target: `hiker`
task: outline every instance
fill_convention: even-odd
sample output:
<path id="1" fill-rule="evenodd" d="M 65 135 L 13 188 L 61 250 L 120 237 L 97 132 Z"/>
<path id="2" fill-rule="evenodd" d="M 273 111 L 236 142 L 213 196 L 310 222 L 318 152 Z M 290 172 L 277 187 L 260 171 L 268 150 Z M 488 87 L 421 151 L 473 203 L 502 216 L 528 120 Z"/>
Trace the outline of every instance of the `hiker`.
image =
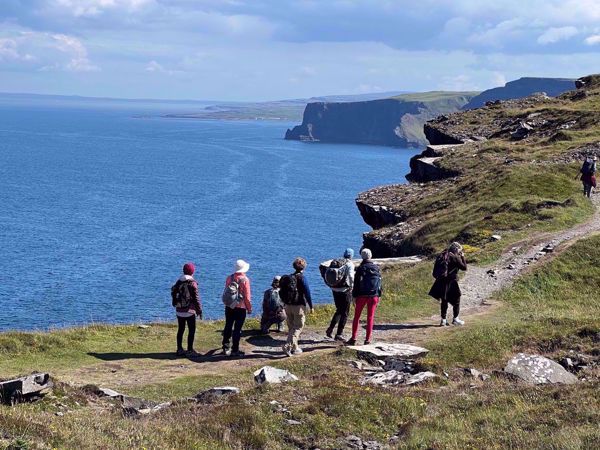
<path id="1" fill-rule="evenodd" d="M 455 241 L 444 251 L 437 257 L 434 265 L 433 274 L 435 281 L 429 292 L 429 295 L 441 302 L 441 319 L 440 326 L 449 326 L 446 318 L 447 314 L 448 304 L 453 305 L 453 325 L 464 325 L 464 321 L 459 318 L 461 291 L 458 282 L 458 274 L 459 270 L 467 271 L 467 265 L 462 245 Z"/>
<path id="2" fill-rule="evenodd" d="M 283 276 L 280 281 L 280 295 L 285 307 L 285 311 L 287 318 L 288 334 L 287 341 L 283 348 L 284 353 L 288 356 L 301 354 L 302 350 L 299 346 L 299 341 L 305 322 L 306 314 L 312 312 L 313 307 L 310 289 L 304 273 L 307 263 L 303 258 L 298 257 L 293 262 L 293 266 L 295 273 Z"/>
<path id="3" fill-rule="evenodd" d="M 596 188 L 596 177 L 595 177 L 597 157 L 595 156 L 587 156 L 584 161 L 580 170 L 584 196 L 590 198 L 591 196 L 592 188 Z"/>
<path id="4" fill-rule="evenodd" d="M 268 334 L 271 326 L 275 324 L 277 325 L 277 332 L 281 332 L 283 323 L 286 319 L 286 314 L 284 309 L 284 305 L 282 302 L 279 294 L 280 276 L 275 276 L 272 282 L 271 287 L 264 292 L 262 308 L 263 309 L 261 321 L 261 332 L 264 334 Z"/>
<path id="5" fill-rule="evenodd" d="M 247 314 L 252 314 L 251 291 L 250 281 L 246 274 L 251 266 L 242 259 L 238 259 L 235 264 L 234 273 L 227 277 L 224 291 L 222 296 L 222 300 L 225 306 L 225 323 L 222 342 L 223 354 L 227 356 L 244 356 L 244 352 L 239 349 L 241 333 Z"/>
<path id="6" fill-rule="evenodd" d="M 355 303 L 355 312 L 352 327 L 352 337 L 347 341 L 347 345 L 355 345 L 358 331 L 361 314 L 365 306 L 367 307 L 367 318 L 366 337 L 364 342 L 365 346 L 371 343 L 371 338 L 374 325 L 374 318 L 376 309 L 381 297 L 382 291 L 382 279 L 379 267 L 372 261 L 372 254 L 371 250 L 364 248 L 361 252 L 362 261 L 359 267 L 356 269 L 352 293 Z"/>
<path id="7" fill-rule="evenodd" d="M 354 255 L 353 249 L 347 248 L 344 253 L 342 260 L 333 260 L 328 267 L 320 266 L 321 272 L 325 283 L 331 288 L 336 309 L 329 326 L 325 333 L 327 337 L 333 338 L 337 341 L 345 341 L 343 333 L 349 313 L 352 300 L 352 292 L 355 268 L 352 259 Z M 334 338 L 332 334 L 337 324 L 337 331 Z"/>
<path id="8" fill-rule="evenodd" d="M 176 315 L 178 323 L 176 356 L 198 356 L 193 346 L 194 342 L 196 325 L 196 316 L 202 320 L 202 309 L 200 301 L 198 285 L 193 276 L 195 269 L 194 264 L 188 262 L 183 267 L 183 274 L 171 288 L 172 304 L 176 309 Z M 183 336 L 187 324 L 188 329 L 187 352 L 182 348 Z"/>

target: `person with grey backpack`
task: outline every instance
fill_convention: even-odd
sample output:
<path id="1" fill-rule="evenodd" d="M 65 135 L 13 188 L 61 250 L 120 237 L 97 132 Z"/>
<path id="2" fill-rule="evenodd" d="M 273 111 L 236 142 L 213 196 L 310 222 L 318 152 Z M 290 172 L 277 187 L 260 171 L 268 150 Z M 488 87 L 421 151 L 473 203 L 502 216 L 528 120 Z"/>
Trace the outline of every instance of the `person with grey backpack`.
<path id="1" fill-rule="evenodd" d="M 227 277 L 225 287 L 222 296 L 222 300 L 225 307 L 225 323 L 222 342 L 223 354 L 227 356 L 243 356 L 244 352 L 239 349 L 239 345 L 241 337 L 241 333 L 247 314 L 252 314 L 251 292 L 250 281 L 246 274 L 250 267 L 248 263 L 241 259 L 236 261 L 235 266 L 234 273 Z"/>
<path id="2" fill-rule="evenodd" d="M 320 266 L 322 276 L 326 284 L 332 291 L 335 306 L 336 310 L 326 331 L 325 335 L 338 341 L 345 341 L 343 334 L 344 329 L 346 325 L 352 302 L 352 292 L 354 280 L 355 268 L 352 259 L 354 255 L 353 249 L 347 248 L 344 253 L 343 259 L 333 260 L 328 267 Z M 337 324 L 337 331 L 334 338 L 332 334 Z"/>

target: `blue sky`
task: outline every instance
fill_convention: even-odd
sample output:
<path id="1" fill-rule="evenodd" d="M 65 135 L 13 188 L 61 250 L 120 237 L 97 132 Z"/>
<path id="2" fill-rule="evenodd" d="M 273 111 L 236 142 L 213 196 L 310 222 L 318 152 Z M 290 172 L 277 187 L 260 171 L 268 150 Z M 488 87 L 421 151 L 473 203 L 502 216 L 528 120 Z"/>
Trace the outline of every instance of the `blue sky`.
<path id="1" fill-rule="evenodd" d="M 0 0 L 0 91 L 140 98 L 247 100 L 295 98 L 332 94 L 349 94 L 397 90 L 481 90 L 521 76 L 576 77 L 600 71 L 600 0 L 328 0 Z"/>

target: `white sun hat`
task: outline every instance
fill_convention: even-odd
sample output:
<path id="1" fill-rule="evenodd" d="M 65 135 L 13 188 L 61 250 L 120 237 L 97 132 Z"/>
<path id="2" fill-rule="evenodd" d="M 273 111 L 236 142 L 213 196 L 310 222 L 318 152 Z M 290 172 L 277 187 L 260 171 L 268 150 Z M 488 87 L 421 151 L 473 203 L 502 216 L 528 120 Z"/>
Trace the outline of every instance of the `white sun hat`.
<path id="1" fill-rule="evenodd" d="M 241 259 L 240 259 L 236 261 L 235 266 L 235 272 L 238 273 L 245 273 L 249 271 L 250 265 L 245 261 Z"/>

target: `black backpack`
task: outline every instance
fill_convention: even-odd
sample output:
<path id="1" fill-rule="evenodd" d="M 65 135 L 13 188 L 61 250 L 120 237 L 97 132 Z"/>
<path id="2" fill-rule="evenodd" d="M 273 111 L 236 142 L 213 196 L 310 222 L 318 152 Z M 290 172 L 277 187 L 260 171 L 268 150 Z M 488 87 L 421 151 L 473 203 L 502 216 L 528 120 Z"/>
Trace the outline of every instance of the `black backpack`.
<path id="1" fill-rule="evenodd" d="M 291 274 L 289 275 L 284 275 L 280 280 L 280 290 L 279 294 L 281 299 L 284 304 L 289 305 L 298 305 L 302 304 L 301 299 L 300 293 L 298 287 L 298 274 Z"/>
<path id="2" fill-rule="evenodd" d="M 335 259 L 330 263 L 329 267 L 325 268 L 322 274 L 324 280 L 327 286 L 331 288 L 346 288 L 350 287 L 349 270 L 345 259 Z"/>
<path id="3" fill-rule="evenodd" d="M 375 296 L 380 295 L 382 278 L 378 267 L 374 265 L 365 265 L 358 269 L 362 271 L 361 272 L 359 290 L 360 295 L 367 296 Z"/>
<path id="4" fill-rule="evenodd" d="M 447 249 L 439 254 L 436 258 L 433 269 L 432 275 L 435 279 L 444 278 L 448 276 L 449 254 Z"/>
<path id="5" fill-rule="evenodd" d="M 593 165 L 594 167 L 594 162 L 588 158 L 587 157 L 583 164 L 581 169 L 581 173 L 585 175 L 592 175 L 594 174 L 594 170 Z"/>
<path id="6" fill-rule="evenodd" d="M 191 286 L 192 281 L 183 281 L 173 286 L 172 291 L 172 305 L 177 308 L 189 308 L 193 303 L 193 295 L 192 291 Z"/>

